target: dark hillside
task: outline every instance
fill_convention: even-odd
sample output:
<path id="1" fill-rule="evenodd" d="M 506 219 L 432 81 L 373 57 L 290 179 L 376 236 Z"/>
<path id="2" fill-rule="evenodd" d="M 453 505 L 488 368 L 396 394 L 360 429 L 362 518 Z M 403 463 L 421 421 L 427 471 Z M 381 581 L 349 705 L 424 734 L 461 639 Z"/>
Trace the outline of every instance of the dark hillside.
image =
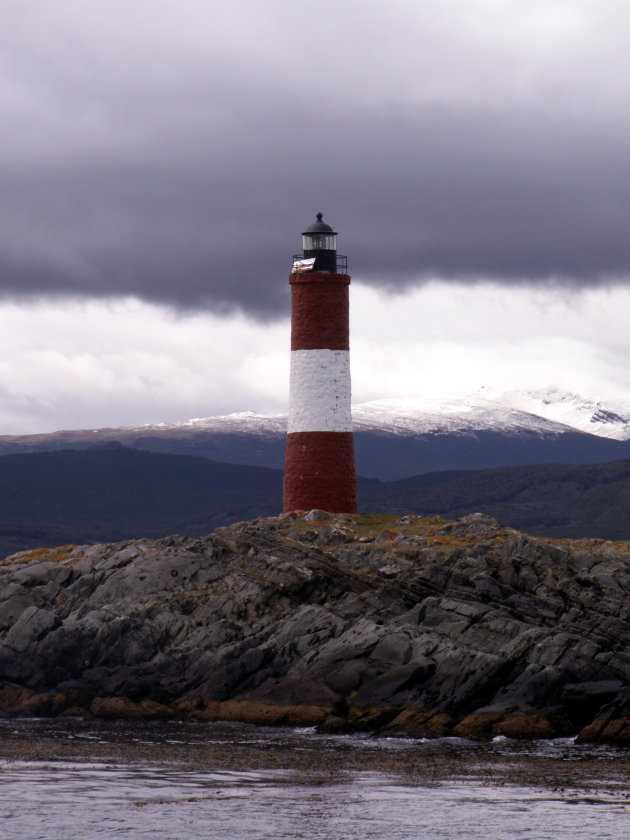
<path id="1" fill-rule="evenodd" d="M 451 470 L 475 470 L 551 462 L 575 464 L 609 462 L 630 458 L 630 441 L 619 441 L 575 431 L 552 434 L 521 430 L 517 432 L 480 430 L 476 431 L 411 434 L 397 434 L 387 431 L 358 431 L 354 435 L 358 474 L 364 476 L 389 481 L 431 472 Z M 283 469 L 286 433 L 274 432 L 264 435 L 241 432 L 223 433 L 200 429 L 170 429 L 140 433 L 136 430 L 120 429 L 57 432 L 48 434 L 20 436 L 0 436 L 0 455 L 85 448 L 111 441 L 139 450 L 165 454 L 204 457 L 218 462 Z"/>
<path id="2" fill-rule="evenodd" d="M 630 539 L 630 460 L 610 463 L 582 465 L 546 464 L 477 471 L 464 475 L 435 474 L 433 486 L 427 486 L 428 475 L 388 483 L 382 491 L 365 494 L 362 499 L 362 509 L 367 512 L 434 514 L 455 517 L 478 511 L 494 517 L 505 524 L 540 536 L 577 538 L 592 537 L 615 540 Z"/>
<path id="3" fill-rule="evenodd" d="M 159 537 L 174 533 L 202 536 L 219 526 L 262 516 L 273 516 L 281 511 L 282 472 L 278 470 L 217 462 L 205 458 L 138 451 L 112 443 L 80 450 L 62 450 L 0 457 L 0 556 L 35 547 L 96 542 L 110 542 L 127 538 Z M 430 514 L 457 517 L 478 511 L 492 516 L 507 525 L 541 536 L 581 538 L 630 539 L 630 460 L 610 463 L 583 465 L 546 464 L 477 471 L 455 470 L 431 473 L 390 482 L 359 478 L 360 509 L 364 512 Z"/>
<path id="4" fill-rule="evenodd" d="M 354 432 L 358 472 L 363 475 L 389 481 L 425 473 L 452 470 L 476 470 L 546 463 L 583 464 L 615 461 L 630 458 L 630 441 L 618 441 L 576 431 L 556 435 L 521 432 L 519 434 L 481 430 L 468 433 L 430 433 L 408 436 L 369 432 Z"/>
<path id="5" fill-rule="evenodd" d="M 161 536 L 177 532 L 193 535 L 206 534 L 216 526 L 251 516 L 276 514 L 281 507 L 282 473 L 277 470 L 214 462 L 204 458 L 143 452 L 112 443 L 81 450 L 65 450 L 0 457 L 0 555 L 40 545 L 118 540 L 141 536 Z"/>

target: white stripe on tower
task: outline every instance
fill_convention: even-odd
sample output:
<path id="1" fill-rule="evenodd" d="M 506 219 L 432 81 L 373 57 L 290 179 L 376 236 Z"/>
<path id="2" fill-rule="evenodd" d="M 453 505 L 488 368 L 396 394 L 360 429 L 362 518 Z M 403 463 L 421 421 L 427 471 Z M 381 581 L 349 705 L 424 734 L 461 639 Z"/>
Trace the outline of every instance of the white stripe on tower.
<path id="1" fill-rule="evenodd" d="M 288 432 L 352 432 L 351 403 L 351 390 L 349 350 L 310 349 L 308 350 L 293 350 L 291 354 Z"/>

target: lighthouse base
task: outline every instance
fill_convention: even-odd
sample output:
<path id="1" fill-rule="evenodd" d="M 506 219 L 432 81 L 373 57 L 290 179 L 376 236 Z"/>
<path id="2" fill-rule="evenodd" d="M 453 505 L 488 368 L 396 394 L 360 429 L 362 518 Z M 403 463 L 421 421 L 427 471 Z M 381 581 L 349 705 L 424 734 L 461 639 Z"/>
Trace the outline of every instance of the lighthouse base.
<path id="1" fill-rule="evenodd" d="M 320 509 L 335 513 L 357 513 L 353 436 L 351 432 L 296 432 L 288 434 L 284 478 L 284 511 Z"/>

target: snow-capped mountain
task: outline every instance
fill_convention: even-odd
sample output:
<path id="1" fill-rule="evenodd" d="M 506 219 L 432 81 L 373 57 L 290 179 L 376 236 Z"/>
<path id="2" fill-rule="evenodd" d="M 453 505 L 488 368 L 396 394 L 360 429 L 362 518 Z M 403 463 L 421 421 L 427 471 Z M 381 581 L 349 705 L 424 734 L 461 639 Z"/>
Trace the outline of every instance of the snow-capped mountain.
<path id="1" fill-rule="evenodd" d="M 484 431 L 500 432 L 506 434 L 528 433 L 557 435 L 569 431 L 570 425 L 547 419 L 539 415 L 474 396 L 456 398 L 415 400 L 380 400 L 357 405 L 352 409 L 355 431 L 381 431 L 406 436 L 422 434 L 463 434 Z"/>
<path id="2" fill-rule="evenodd" d="M 552 462 L 570 464 L 608 462 L 630 458 L 630 406 L 593 400 L 551 389 L 547 391 L 495 393 L 486 390 L 442 399 L 380 400 L 354 405 L 355 443 L 358 473 L 365 477 L 389 480 L 443 470 L 467 470 Z M 134 448 L 163 453 L 193 455 L 236 464 L 283 468 L 287 416 L 241 412 L 228 415 L 193 419 L 183 422 L 91 430 L 62 431 L 41 435 L 0 437 L 0 454 L 85 447 L 115 441 Z"/>
<path id="3" fill-rule="evenodd" d="M 575 394 L 554 389 L 526 392 L 512 391 L 496 396 L 497 404 L 529 412 L 580 431 L 617 440 L 630 440 L 630 400 L 594 400 Z"/>
<path id="4" fill-rule="evenodd" d="M 195 418 L 185 421 L 169 423 L 148 424 L 139 426 L 120 427 L 118 431 L 141 433 L 179 431 L 183 433 L 200 431 L 221 434 L 243 434 L 263 436 L 278 436 L 286 434 L 287 426 L 287 416 L 282 414 L 265 414 L 252 411 L 245 411 L 224 415 Z"/>
<path id="5" fill-rule="evenodd" d="M 453 397 L 398 400 L 386 399 L 357 404 L 352 408 L 355 431 L 378 431 L 405 436 L 424 434 L 452 434 L 491 431 L 506 433 L 560 434 L 571 430 L 618 440 L 630 440 L 630 403 L 596 401 L 556 389 L 533 391 L 490 392 L 485 390 Z M 125 428 L 118 431 L 143 433 L 162 432 L 170 430 L 273 436 L 286 434 L 286 415 L 247 412 L 193 419 L 184 422 L 152 424 Z"/>
<path id="6" fill-rule="evenodd" d="M 378 427 L 398 434 L 449 433 L 486 430 L 509 432 L 561 433 L 569 429 L 616 440 L 630 440 L 630 401 L 597 401 L 557 389 L 530 391 L 493 392 L 484 390 L 460 396 L 442 399 L 404 400 L 382 400 L 356 405 L 352 411 L 356 427 L 374 430 Z"/>

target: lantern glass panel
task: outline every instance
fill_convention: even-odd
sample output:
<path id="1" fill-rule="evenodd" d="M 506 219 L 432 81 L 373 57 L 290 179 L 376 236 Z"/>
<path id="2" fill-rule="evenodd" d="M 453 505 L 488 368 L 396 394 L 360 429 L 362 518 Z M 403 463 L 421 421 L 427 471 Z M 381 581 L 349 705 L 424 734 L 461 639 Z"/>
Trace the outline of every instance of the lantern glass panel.
<path id="1" fill-rule="evenodd" d="M 318 233 L 310 233 L 303 236 L 303 251 L 322 250 L 336 250 L 336 234 Z"/>

